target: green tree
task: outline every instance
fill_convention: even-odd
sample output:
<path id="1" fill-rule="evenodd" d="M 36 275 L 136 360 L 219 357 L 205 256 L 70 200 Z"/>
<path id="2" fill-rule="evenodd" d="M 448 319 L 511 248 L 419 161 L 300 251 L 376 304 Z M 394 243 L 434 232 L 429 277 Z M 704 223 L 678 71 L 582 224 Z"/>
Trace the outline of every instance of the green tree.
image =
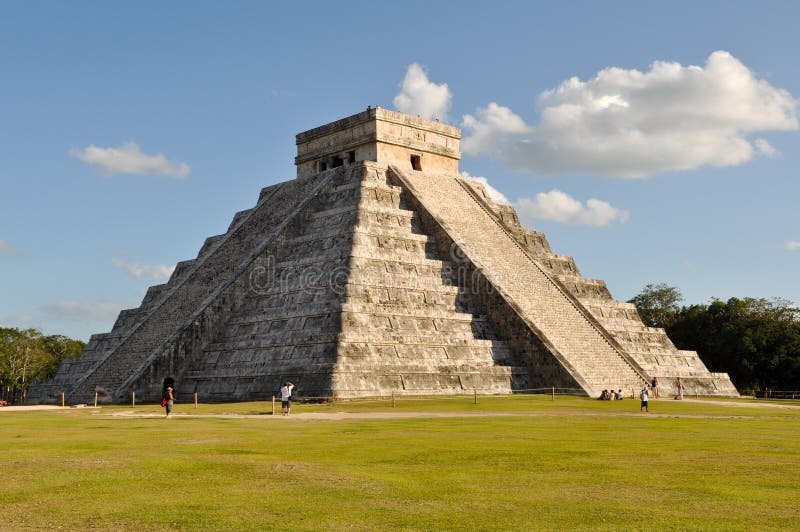
<path id="1" fill-rule="evenodd" d="M 23 401 L 28 388 L 33 381 L 52 379 L 62 358 L 78 356 L 83 352 L 85 346 L 83 342 L 59 335 L 45 336 L 39 331 L 35 329 L 20 330 L 15 328 L 0 328 L 0 391 L 3 397 Z"/>
<path id="2" fill-rule="evenodd" d="M 627 302 L 635 304 L 642 320 L 647 326 L 665 328 L 672 323 L 680 309 L 679 304 L 683 299 L 681 292 L 675 287 L 670 286 L 664 283 L 655 285 L 651 284 L 646 285 L 639 294 Z"/>
<path id="3" fill-rule="evenodd" d="M 717 300 L 708 305 L 694 305 L 680 309 L 672 323 L 667 328 L 668 334 L 679 349 L 695 349 L 710 370 L 727 372 L 739 390 L 763 390 L 767 388 L 782 390 L 800 390 L 800 311 L 788 301 L 778 299 L 770 300 L 759 298 L 732 298 L 725 302 Z"/>
<path id="4" fill-rule="evenodd" d="M 1 329 L 0 334 L 3 340 L 0 340 L 0 377 L 6 393 L 20 393 L 24 396 L 25 391 L 36 374 L 40 372 L 47 363 L 47 357 L 42 334 L 34 329 L 21 330 L 13 329 Z"/>
<path id="5" fill-rule="evenodd" d="M 81 341 L 72 339 L 62 335 L 52 335 L 44 337 L 44 344 L 50 359 L 47 365 L 43 367 L 42 372 L 37 376 L 37 380 L 47 380 L 52 379 L 56 372 L 62 359 L 80 356 L 84 351 L 86 344 Z"/>

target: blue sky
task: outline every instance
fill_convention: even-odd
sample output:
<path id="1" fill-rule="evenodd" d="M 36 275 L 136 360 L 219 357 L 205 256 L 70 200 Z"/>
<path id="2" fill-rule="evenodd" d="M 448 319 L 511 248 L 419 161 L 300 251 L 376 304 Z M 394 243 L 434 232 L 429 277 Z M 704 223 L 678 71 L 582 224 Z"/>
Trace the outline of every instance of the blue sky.
<path id="1" fill-rule="evenodd" d="M 796 123 L 800 83 L 798 64 L 800 9 L 795 2 L 576 2 L 559 4 L 407 2 L 389 5 L 372 2 L 267 3 L 263 2 L 19 2 L 4 4 L 0 25 L 0 325 L 38 328 L 79 338 L 109 330 L 119 308 L 137 307 L 148 285 L 160 283 L 175 262 L 195 257 L 205 237 L 224 232 L 235 212 L 253 206 L 262 187 L 293 178 L 294 134 L 376 105 L 392 108 L 412 63 L 422 66 L 421 91 L 410 90 L 412 110 L 445 84 L 447 97 L 431 104 L 474 140 L 460 168 L 487 181 L 519 209 L 526 224 L 546 232 L 555 252 L 572 255 L 585 276 L 605 279 L 616 299 L 627 300 L 648 283 L 665 282 L 680 288 L 688 304 L 735 296 L 781 297 L 800 303 L 800 220 L 798 216 L 800 144 Z"/>

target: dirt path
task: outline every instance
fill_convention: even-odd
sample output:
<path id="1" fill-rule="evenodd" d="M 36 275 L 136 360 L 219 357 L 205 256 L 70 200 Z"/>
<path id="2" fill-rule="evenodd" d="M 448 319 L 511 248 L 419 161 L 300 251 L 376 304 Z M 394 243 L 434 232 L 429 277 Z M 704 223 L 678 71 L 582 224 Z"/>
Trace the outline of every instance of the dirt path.
<path id="1" fill-rule="evenodd" d="M 541 412 L 495 411 L 471 412 L 384 412 L 316 412 L 298 413 L 288 416 L 264 414 L 205 414 L 173 413 L 170 419 L 214 418 L 221 419 L 255 419 L 279 421 L 306 420 L 327 420 L 331 421 L 352 420 L 409 419 L 477 418 L 482 417 L 563 417 L 567 416 L 600 417 L 637 417 L 703 419 L 757 419 L 759 416 L 737 415 L 709 415 L 662 413 L 616 412 L 559 412 L 545 413 Z M 150 414 L 131 411 L 124 411 L 107 414 L 97 411 L 95 415 L 111 418 L 164 418 L 163 414 Z"/>
<path id="2" fill-rule="evenodd" d="M 681 401 L 699 404 L 705 404 L 725 406 L 742 407 L 750 408 L 759 407 L 764 407 L 784 409 L 800 409 L 800 405 L 781 404 L 764 402 L 731 401 L 716 400 L 710 399 L 693 399 L 685 398 Z M 655 401 L 665 401 L 668 399 L 659 399 Z"/>
<path id="3" fill-rule="evenodd" d="M 67 410 L 71 407 L 62 407 L 54 405 L 22 405 L 20 406 L 8 406 L 0 407 L 0 413 L 5 412 L 35 411 L 54 410 Z"/>
<path id="4" fill-rule="evenodd" d="M 574 416 L 631 417 L 647 416 L 653 418 L 721 419 L 742 418 L 758 418 L 751 415 L 714 415 L 663 413 L 640 413 L 635 411 L 629 412 L 554 412 L 550 413 L 510 411 L 450 412 L 409 411 L 391 412 L 384 411 L 372 412 L 310 412 L 296 413 L 289 416 L 262 414 L 198 414 L 175 412 L 173 418 L 189 419 L 194 418 L 300 420 L 335 420 L 404 419 L 496 417 L 558 417 L 567 415 Z M 757 402 L 683 398 L 683 402 L 721 406 L 728 406 L 740 408 L 757 408 L 762 407 L 795 410 L 800 409 L 800 405 L 793 405 Z M 129 410 L 106 413 L 101 410 L 92 409 L 94 415 L 110 418 L 163 418 L 163 414 L 146 413 Z M 0 412 L 43 411 L 70 411 L 74 408 L 51 405 L 0 406 Z M 651 400 L 653 405 L 670 399 Z"/>

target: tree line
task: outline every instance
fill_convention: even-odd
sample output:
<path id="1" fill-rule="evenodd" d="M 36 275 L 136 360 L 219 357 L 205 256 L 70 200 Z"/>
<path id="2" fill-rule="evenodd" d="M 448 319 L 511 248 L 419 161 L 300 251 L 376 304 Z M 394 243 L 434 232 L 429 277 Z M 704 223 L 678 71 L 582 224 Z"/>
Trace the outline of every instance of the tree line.
<path id="1" fill-rule="evenodd" d="M 683 296 L 677 288 L 663 284 L 649 284 L 629 302 L 634 303 L 644 323 L 649 326 L 664 328 L 677 348 L 697 351 L 701 359 L 710 371 L 728 373 L 737 389 L 744 394 L 762 393 L 767 390 L 800 391 L 800 309 L 784 299 L 744 298 L 731 298 L 726 301 L 714 299 L 710 303 L 682 306 Z"/>
<path id="2" fill-rule="evenodd" d="M 23 403 L 30 384 L 35 381 L 53 379 L 62 358 L 81 356 L 85 346 L 84 342 L 59 335 L 45 335 L 36 329 L 0 328 L 0 399 L 12 403 Z"/>

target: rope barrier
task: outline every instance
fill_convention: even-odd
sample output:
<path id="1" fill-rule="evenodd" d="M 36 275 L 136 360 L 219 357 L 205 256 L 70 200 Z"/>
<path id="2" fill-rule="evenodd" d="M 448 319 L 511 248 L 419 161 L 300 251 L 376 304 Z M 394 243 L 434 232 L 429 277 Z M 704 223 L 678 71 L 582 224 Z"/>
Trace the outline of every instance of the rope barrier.
<path id="1" fill-rule="evenodd" d="M 478 391 L 447 394 L 432 393 L 426 394 L 419 391 L 394 391 L 389 395 L 366 395 L 369 390 L 339 390 L 343 394 L 353 394 L 365 393 L 365 395 L 347 398 L 343 398 L 338 395 L 334 396 L 320 396 L 292 395 L 292 401 L 297 403 L 308 402 L 345 402 L 349 403 L 358 402 L 390 401 L 394 407 L 398 400 L 409 401 L 454 400 L 460 400 L 471 399 L 476 404 L 479 399 L 506 398 L 515 396 L 532 395 L 560 395 L 585 396 L 585 391 L 580 388 L 552 387 L 540 388 L 517 389 L 509 393 L 479 393 Z"/>

